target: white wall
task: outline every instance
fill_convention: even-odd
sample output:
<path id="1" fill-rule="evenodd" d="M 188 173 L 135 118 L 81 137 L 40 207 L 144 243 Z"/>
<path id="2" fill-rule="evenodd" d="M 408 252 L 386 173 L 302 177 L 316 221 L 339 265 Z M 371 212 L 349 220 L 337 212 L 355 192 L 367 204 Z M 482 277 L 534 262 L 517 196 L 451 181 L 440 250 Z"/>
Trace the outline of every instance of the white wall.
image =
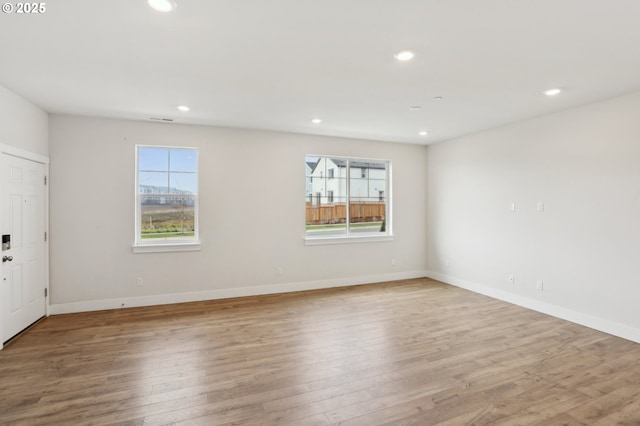
<path id="1" fill-rule="evenodd" d="M 427 167 L 428 209 L 427 213 L 428 267 L 433 277 L 635 340 L 640 340 L 640 92 L 626 96 L 534 119 L 428 147 Z M 543 292 L 536 290 L 537 280 L 543 280 Z M 537 203 L 544 203 L 544 212 L 537 212 Z M 515 284 L 510 284 L 506 278 L 514 274 Z M 515 212 L 510 211 L 511 202 L 516 204 Z"/>
<path id="2" fill-rule="evenodd" d="M 32 104 L 28 101 L 0 85 L 0 143 L 46 157 L 48 154 L 48 116 L 46 112 Z"/>
<path id="3" fill-rule="evenodd" d="M 51 296 L 53 313 L 80 310 L 157 303 L 358 283 L 424 275 L 426 264 L 426 194 L 424 190 L 427 147 L 421 146 L 270 132 L 52 115 L 50 119 L 51 197 Z M 394 241 L 335 245 L 305 246 L 303 241 L 305 233 L 305 157 L 307 153 L 390 159 L 393 163 Z M 133 254 L 131 249 L 134 233 L 134 144 L 151 144 L 198 147 L 200 158 L 200 223 L 202 250 L 198 252 Z M 137 276 L 144 277 L 144 286 L 136 287 Z M 284 275 L 276 276 L 276 267 L 283 267 Z M 391 266 L 391 258 L 397 259 L 397 266 Z"/>

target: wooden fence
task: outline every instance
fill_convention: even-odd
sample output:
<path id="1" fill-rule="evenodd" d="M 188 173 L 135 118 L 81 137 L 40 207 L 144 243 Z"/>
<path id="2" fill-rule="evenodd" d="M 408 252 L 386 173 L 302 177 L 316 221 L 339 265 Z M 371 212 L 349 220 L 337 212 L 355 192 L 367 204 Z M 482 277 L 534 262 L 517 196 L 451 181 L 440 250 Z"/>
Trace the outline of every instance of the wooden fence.
<path id="1" fill-rule="evenodd" d="M 342 203 L 338 203 L 327 205 L 314 206 L 307 202 L 306 209 L 306 224 L 310 225 L 314 225 L 338 223 L 346 223 L 346 204 Z M 371 202 L 356 202 L 350 204 L 350 223 L 382 221 L 385 216 L 385 203 Z"/>

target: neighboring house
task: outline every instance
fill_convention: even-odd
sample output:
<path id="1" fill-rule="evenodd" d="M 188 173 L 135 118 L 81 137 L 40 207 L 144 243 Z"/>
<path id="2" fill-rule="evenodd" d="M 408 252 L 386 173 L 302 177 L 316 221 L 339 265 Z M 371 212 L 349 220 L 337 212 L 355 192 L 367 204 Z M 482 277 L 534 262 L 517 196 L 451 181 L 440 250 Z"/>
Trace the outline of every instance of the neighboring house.
<path id="1" fill-rule="evenodd" d="M 352 202 L 380 202 L 385 200 L 386 169 L 384 163 L 364 162 L 351 162 L 349 179 L 347 181 L 347 161 L 343 159 L 321 157 L 311 171 L 310 176 L 307 180 L 307 185 L 311 185 L 311 190 L 307 189 L 307 201 L 315 205 L 346 203 L 347 185 L 350 184 L 350 198 Z"/>
<path id="2" fill-rule="evenodd" d="M 167 187 L 163 186 L 144 185 L 140 184 L 139 186 L 139 194 L 148 195 L 148 197 L 144 197 L 142 203 L 147 205 L 152 204 L 183 204 L 192 205 L 194 201 L 191 192 L 171 187 L 167 191 Z"/>

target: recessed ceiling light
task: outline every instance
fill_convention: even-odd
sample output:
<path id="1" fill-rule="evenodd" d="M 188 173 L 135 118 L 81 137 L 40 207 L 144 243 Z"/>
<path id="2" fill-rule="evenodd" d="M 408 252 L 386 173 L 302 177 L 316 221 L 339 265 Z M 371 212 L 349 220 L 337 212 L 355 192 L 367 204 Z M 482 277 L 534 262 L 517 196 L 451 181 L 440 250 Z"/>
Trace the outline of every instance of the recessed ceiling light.
<path id="1" fill-rule="evenodd" d="M 173 0 L 148 0 L 148 5 L 155 10 L 162 12 L 169 12 L 175 9 L 177 6 L 176 2 Z"/>
<path id="2" fill-rule="evenodd" d="M 561 89 L 555 88 L 554 89 L 550 89 L 544 92 L 545 95 L 550 97 L 558 95 L 560 92 L 561 94 Z"/>
<path id="3" fill-rule="evenodd" d="M 319 124 L 322 123 L 322 119 L 316 118 L 312 119 L 311 122 L 315 124 Z"/>
<path id="4" fill-rule="evenodd" d="M 419 111 L 421 110 L 421 106 L 410 106 L 409 109 L 409 111 L 414 112 Z"/>
<path id="5" fill-rule="evenodd" d="M 435 96 L 433 99 L 436 101 L 440 101 L 444 99 L 442 96 Z"/>
<path id="6" fill-rule="evenodd" d="M 394 55 L 394 59 L 395 58 L 399 61 L 408 61 L 414 58 L 415 57 L 415 53 L 411 51 L 407 50 L 403 51 L 401 51 L 395 54 Z"/>
<path id="7" fill-rule="evenodd" d="M 423 137 L 428 135 L 428 132 L 426 131 L 420 131 L 419 134 L 420 136 L 424 136 Z"/>
<path id="8" fill-rule="evenodd" d="M 189 107 L 185 105 L 181 105 L 177 107 L 177 109 L 183 112 L 187 112 L 190 111 L 190 107 Z"/>

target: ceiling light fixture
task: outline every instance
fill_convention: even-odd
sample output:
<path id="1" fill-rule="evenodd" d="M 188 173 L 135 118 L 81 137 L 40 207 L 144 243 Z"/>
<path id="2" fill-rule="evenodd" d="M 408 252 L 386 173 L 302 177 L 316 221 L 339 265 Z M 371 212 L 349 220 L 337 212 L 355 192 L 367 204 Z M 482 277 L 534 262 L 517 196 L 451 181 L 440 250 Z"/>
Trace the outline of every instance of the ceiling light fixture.
<path id="1" fill-rule="evenodd" d="M 545 91 L 544 93 L 545 95 L 550 97 L 558 95 L 560 92 L 561 94 L 561 89 L 555 88 L 554 89 L 550 89 Z"/>
<path id="2" fill-rule="evenodd" d="M 149 6 L 155 10 L 161 12 L 169 12 L 175 9 L 177 6 L 176 2 L 173 0 L 147 0 Z"/>
<path id="3" fill-rule="evenodd" d="M 436 101 L 442 101 L 444 98 L 441 96 L 435 96 L 433 99 Z"/>
<path id="4" fill-rule="evenodd" d="M 394 58 L 398 60 L 399 61 L 408 61 L 414 58 L 415 57 L 415 53 L 409 50 L 404 50 L 394 54 Z"/>
<path id="5" fill-rule="evenodd" d="M 322 119 L 316 118 L 315 118 L 310 121 L 314 124 L 318 124 L 322 123 Z"/>
<path id="6" fill-rule="evenodd" d="M 409 109 L 410 112 L 416 112 L 421 110 L 421 106 L 410 106 Z"/>
<path id="7" fill-rule="evenodd" d="M 189 107 L 185 105 L 179 105 L 181 106 L 177 106 L 177 109 L 183 112 L 187 112 L 190 111 L 190 107 Z"/>
<path id="8" fill-rule="evenodd" d="M 428 132 L 426 131 L 420 131 L 419 134 L 420 136 L 424 136 L 423 137 L 428 135 Z"/>

